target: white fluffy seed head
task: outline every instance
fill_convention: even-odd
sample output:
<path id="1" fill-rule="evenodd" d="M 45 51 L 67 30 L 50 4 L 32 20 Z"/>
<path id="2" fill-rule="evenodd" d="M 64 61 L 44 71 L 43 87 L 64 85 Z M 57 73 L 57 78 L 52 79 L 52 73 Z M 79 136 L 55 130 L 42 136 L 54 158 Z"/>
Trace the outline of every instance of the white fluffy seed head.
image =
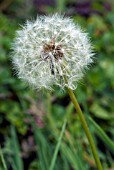
<path id="1" fill-rule="evenodd" d="M 21 30 L 17 31 L 16 37 L 13 44 L 13 62 L 15 67 L 17 71 L 18 77 L 24 80 L 32 86 L 37 89 L 44 88 L 49 89 L 53 89 L 54 85 L 57 85 L 64 89 L 65 85 L 73 90 L 77 88 L 77 83 L 82 77 L 86 68 L 93 62 L 92 56 L 93 56 L 91 45 L 87 33 L 83 32 L 80 27 L 76 24 L 74 24 L 72 19 L 63 16 L 58 14 L 56 14 L 51 16 L 47 16 L 37 17 L 36 21 L 31 22 L 27 21 L 25 25 L 23 26 Z"/>

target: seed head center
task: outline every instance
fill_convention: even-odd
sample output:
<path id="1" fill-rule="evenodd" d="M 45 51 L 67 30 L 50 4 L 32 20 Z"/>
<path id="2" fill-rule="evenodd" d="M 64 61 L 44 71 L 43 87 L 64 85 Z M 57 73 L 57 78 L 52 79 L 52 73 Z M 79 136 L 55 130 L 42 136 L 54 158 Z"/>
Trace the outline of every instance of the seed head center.
<path id="1" fill-rule="evenodd" d="M 63 57 L 63 53 L 62 46 L 61 44 L 56 44 L 54 40 L 51 41 L 43 46 L 43 53 L 45 57 L 43 58 L 45 59 L 49 59 L 51 56 L 55 58 L 54 59 L 58 60 L 62 58 Z"/>

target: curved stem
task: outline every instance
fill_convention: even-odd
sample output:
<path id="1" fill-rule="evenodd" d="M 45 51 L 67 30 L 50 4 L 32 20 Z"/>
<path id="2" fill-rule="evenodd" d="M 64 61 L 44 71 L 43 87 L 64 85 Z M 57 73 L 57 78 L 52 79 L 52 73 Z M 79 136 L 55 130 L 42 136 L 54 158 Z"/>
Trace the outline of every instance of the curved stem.
<path id="1" fill-rule="evenodd" d="M 92 136 L 89 130 L 88 126 L 84 117 L 81 109 L 75 96 L 72 90 L 68 88 L 67 89 L 68 92 L 72 102 L 73 102 L 75 109 L 76 109 L 80 119 L 83 127 L 85 131 L 87 137 L 90 145 L 91 147 L 92 152 L 97 166 L 98 170 L 103 170 L 99 157 L 94 143 Z"/>

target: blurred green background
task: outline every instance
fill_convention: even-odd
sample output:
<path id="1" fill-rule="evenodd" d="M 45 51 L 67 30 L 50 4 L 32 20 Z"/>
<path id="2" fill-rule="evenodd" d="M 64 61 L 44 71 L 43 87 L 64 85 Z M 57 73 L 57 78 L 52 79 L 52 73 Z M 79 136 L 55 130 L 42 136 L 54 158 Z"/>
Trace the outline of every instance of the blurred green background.
<path id="1" fill-rule="evenodd" d="M 67 118 L 67 124 L 59 150 L 54 170 L 96 170 L 96 168 L 88 142 L 79 119 L 66 91 L 62 91 L 58 88 L 53 92 L 45 92 L 43 91 L 37 92 L 27 86 L 15 75 L 11 61 L 11 45 L 15 36 L 15 31 L 28 19 L 35 19 L 37 15 L 59 12 L 72 17 L 74 21 L 79 23 L 89 34 L 95 51 L 95 61 L 90 70 L 86 73 L 84 78 L 80 83 L 75 91 L 77 97 L 85 116 L 97 147 L 104 169 L 105 170 L 114 170 L 114 91 L 114 1 L 102 0 L 41 0 L 1 0 L 0 3 L 0 138 L 1 154 L 4 158 L 0 160 L 0 170 L 44 170 L 48 170 L 51 162 L 53 153 L 55 149 L 62 126 L 65 118 Z M 8 167 L 5 169 L 5 165 Z"/>

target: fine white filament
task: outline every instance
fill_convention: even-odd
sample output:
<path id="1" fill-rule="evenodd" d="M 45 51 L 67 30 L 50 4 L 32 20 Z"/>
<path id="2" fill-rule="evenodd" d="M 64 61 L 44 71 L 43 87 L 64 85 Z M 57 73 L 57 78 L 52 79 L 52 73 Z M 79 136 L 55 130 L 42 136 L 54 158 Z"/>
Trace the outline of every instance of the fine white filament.
<path id="1" fill-rule="evenodd" d="M 37 89 L 45 88 L 48 89 L 53 89 L 54 85 L 57 85 L 63 88 L 66 86 L 73 90 L 77 88 L 77 83 L 83 76 L 85 70 L 93 61 L 92 57 L 93 55 L 91 45 L 87 33 L 83 32 L 79 26 L 73 22 L 73 20 L 67 17 L 57 14 L 50 16 L 43 16 L 39 17 L 34 21 L 27 21 L 25 25 L 21 28 L 23 29 L 17 31 L 16 37 L 13 44 L 13 62 L 19 78 L 23 79 L 26 82 L 33 87 Z"/>

